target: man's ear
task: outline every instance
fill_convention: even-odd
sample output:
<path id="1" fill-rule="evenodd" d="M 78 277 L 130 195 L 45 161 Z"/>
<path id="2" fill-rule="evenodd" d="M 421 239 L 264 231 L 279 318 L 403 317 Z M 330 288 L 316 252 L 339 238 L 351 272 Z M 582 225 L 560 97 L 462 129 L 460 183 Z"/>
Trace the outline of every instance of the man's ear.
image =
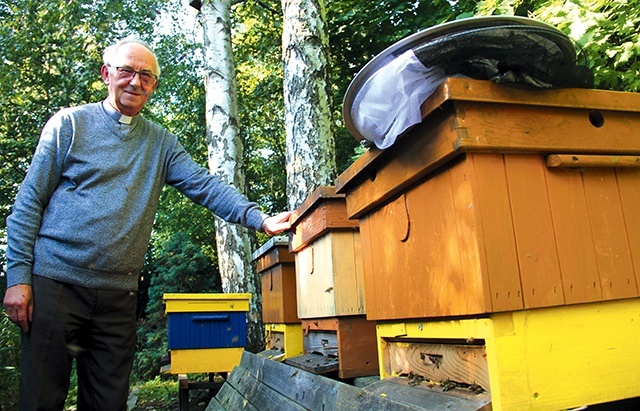
<path id="1" fill-rule="evenodd" d="M 102 65 L 101 70 L 101 75 L 103 80 L 105 84 L 109 85 L 110 81 L 109 75 L 108 66 L 104 65 Z"/>

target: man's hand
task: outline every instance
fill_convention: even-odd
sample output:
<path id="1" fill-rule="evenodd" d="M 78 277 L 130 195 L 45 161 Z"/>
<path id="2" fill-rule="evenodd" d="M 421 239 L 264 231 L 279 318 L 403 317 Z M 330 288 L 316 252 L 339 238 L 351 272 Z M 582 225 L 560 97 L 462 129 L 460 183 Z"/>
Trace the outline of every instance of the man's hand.
<path id="1" fill-rule="evenodd" d="M 289 220 L 292 214 L 290 210 L 270 217 L 266 218 L 263 223 L 263 228 L 265 233 L 272 236 L 288 230 L 291 228 L 291 224 Z"/>
<path id="2" fill-rule="evenodd" d="M 26 333 L 29 329 L 29 325 L 32 319 L 33 311 L 33 301 L 32 286 L 27 284 L 18 284 L 11 287 L 7 288 L 3 302 L 5 310 L 10 320 L 19 326 Z"/>

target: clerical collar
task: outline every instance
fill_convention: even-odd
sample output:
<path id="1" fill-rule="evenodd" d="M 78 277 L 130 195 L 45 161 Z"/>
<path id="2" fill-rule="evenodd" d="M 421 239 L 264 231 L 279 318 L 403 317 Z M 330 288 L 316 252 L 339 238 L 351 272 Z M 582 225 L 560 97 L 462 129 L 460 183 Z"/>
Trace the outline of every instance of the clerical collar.
<path id="1" fill-rule="evenodd" d="M 107 114 L 116 121 L 122 124 L 129 125 L 132 123 L 133 117 L 124 115 L 119 112 L 114 108 L 112 106 L 107 100 L 104 100 L 102 104 Z"/>

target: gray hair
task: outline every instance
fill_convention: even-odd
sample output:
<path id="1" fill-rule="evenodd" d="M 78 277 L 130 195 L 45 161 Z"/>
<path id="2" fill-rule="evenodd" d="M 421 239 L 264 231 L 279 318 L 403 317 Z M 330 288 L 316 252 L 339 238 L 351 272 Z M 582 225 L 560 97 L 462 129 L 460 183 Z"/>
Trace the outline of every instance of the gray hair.
<path id="1" fill-rule="evenodd" d="M 103 61 L 105 65 L 109 65 L 117 51 L 120 47 L 126 44 L 137 44 L 142 46 L 149 50 L 149 52 L 153 55 L 155 67 L 156 74 L 159 78 L 161 70 L 156 56 L 154 52 L 150 46 L 145 42 L 134 36 L 129 36 L 125 38 L 118 41 L 112 45 L 105 48 L 103 55 Z"/>

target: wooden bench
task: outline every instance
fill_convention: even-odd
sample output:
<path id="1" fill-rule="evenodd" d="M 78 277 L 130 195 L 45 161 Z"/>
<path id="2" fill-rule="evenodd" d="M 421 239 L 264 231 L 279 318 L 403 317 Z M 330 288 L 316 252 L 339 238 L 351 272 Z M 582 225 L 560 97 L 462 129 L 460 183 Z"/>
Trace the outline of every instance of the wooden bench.
<path id="1" fill-rule="evenodd" d="M 239 366 L 234 369 L 217 394 L 208 405 L 205 411 L 238 410 L 282 411 L 295 410 L 338 410 L 397 411 L 447 409 L 462 411 L 469 410 L 489 410 L 491 406 L 489 395 L 453 390 L 458 392 L 444 392 L 441 387 L 425 384 L 412 384 L 411 379 L 394 377 L 379 381 L 362 388 L 315 374 L 275 361 L 267 359 L 245 351 Z"/>

